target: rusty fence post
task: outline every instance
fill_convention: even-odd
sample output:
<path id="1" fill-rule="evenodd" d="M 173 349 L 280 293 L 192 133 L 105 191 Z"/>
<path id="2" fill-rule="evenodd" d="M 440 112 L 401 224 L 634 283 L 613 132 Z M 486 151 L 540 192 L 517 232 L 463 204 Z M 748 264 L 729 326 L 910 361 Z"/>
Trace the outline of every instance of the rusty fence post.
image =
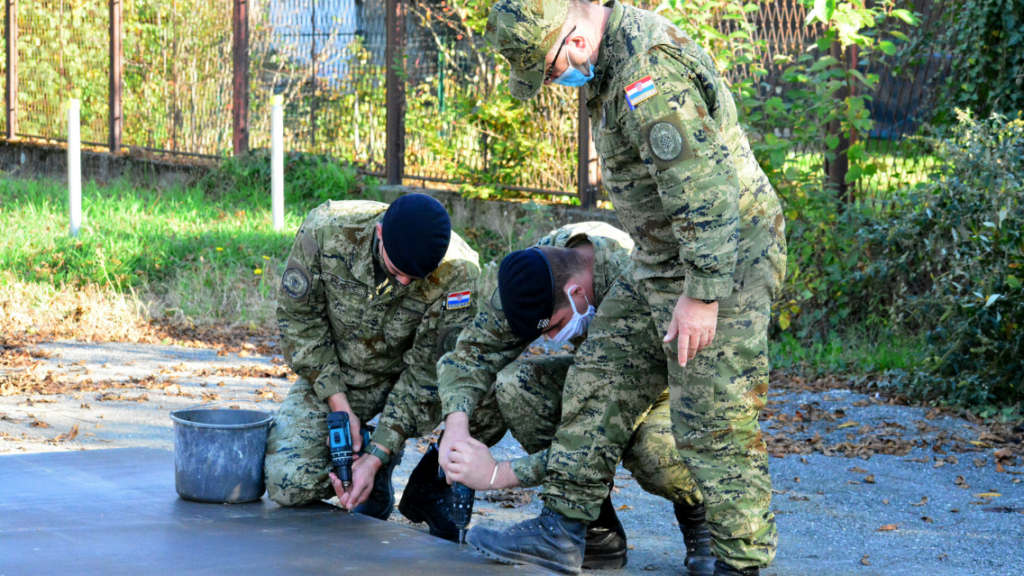
<path id="1" fill-rule="evenodd" d="M 385 167 L 387 183 L 391 185 L 401 185 L 404 173 L 405 129 L 404 123 L 406 107 L 405 88 L 404 57 L 406 39 L 405 30 L 406 5 L 404 0 L 387 0 L 386 9 L 387 42 L 385 55 L 386 71 L 386 134 Z"/>
<path id="2" fill-rule="evenodd" d="M 7 139 L 15 139 L 18 128 L 17 98 L 18 88 L 18 58 L 17 45 L 18 35 L 17 12 L 17 0 L 5 0 L 5 28 L 4 32 L 6 52 L 6 70 L 5 99 L 6 135 Z"/>
<path id="3" fill-rule="evenodd" d="M 249 142 L 249 52 L 248 0 L 233 0 L 233 72 L 232 95 L 232 135 L 233 151 L 235 156 L 243 155 L 248 152 Z"/>
<path id="4" fill-rule="evenodd" d="M 839 143 L 833 151 L 836 159 L 826 164 L 827 178 L 830 187 L 837 195 L 839 199 L 845 202 L 853 202 L 853 188 L 846 183 L 846 179 L 849 169 L 848 151 L 855 138 L 855 133 L 845 134 L 842 129 L 840 120 L 836 119 L 829 123 L 828 130 L 830 134 L 838 137 Z M 844 50 L 838 41 L 832 43 L 830 55 L 838 61 L 837 65 L 848 69 L 856 67 L 856 52 L 850 48 Z M 855 94 L 847 82 L 835 92 L 834 98 L 840 102 Z"/>
<path id="5" fill-rule="evenodd" d="M 123 83 L 123 54 L 122 35 L 123 31 L 122 0 L 109 0 L 109 97 L 108 101 L 109 111 L 109 146 L 111 154 L 116 154 L 120 152 L 122 144 L 123 126 L 123 105 L 122 101 Z"/>
<path id="6" fill-rule="evenodd" d="M 596 190 L 591 186 L 589 173 L 590 165 L 590 149 L 591 145 L 590 122 L 586 104 L 587 102 L 585 88 L 581 87 L 578 91 L 578 121 L 577 144 L 578 157 L 577 168 L 577 192 L 581 207 L 585 209 L 592 209 L 596 203 Z"/>

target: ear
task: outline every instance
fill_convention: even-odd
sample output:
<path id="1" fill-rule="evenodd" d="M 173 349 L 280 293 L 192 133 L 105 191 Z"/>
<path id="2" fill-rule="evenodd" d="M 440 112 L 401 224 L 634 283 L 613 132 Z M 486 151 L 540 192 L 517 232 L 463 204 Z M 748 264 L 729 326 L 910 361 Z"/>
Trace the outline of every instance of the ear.
<path id="1" fill-rule="evenodd" d="M 382 224 L 377 222 L 376 227 L 376 235 L 378 239 L 378 240 L 382 240 Z"/>

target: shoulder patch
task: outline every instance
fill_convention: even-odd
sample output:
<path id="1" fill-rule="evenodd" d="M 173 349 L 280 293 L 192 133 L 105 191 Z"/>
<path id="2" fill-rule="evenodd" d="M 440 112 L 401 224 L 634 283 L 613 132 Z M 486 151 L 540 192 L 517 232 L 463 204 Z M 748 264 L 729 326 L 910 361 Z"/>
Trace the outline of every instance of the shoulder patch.
<path id="1" fill-rule="evenodd" d="M 658 169 L 664 169 L 679 161 L 689 160 L 695 157 L 684 133 L 681 121 L 676 114 L 672 113 L 657 119 L 641 127 L 641 134 L 643 139 L 648 145 L 655 164 Z"/>
<path id="2" fill-rule="evenodd" d="M 297 300 L 304 298 L 309 293 L 311 282 L 308 270 L 303 266 L 293 261 L 289 262 L 289 266 L 282 276 L 281 286 L 285 293 L 290 297 Z"/>
<path id="3" fill-rule="evenodd" d="M 471 295 L 471 291 L 467 290 L 464 291 L 449 293 L 446 299 L 446 310 L 452 310 L 470 307 Z"/>
<path id="4" fill-rule="evenodd" d="M 644 77 L 626 86 L 625 89 L 626 100 L 630 110 L 634 110 L 638 104 L 658 93 L 657 89 L 650 75 Z"/>

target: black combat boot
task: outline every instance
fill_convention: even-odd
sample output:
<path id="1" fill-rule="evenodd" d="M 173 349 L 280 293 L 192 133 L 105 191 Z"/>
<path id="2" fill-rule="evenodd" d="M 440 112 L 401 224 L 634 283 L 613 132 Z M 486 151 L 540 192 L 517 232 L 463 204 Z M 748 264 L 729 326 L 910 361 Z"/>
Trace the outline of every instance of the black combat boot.
<path id="1" fill-rule="evenodd" d="M 458 530 L 451 515 L 452 505 L 452 487 L 448 485 L 444 474 L 439 469 L 439 454 L 437 445 L 432 443 L 410 476 L 398 507 L 401 514 L 413 523 L 426 522 L 431 535 L 458 543 Z"/>
<path id="2" fill-rule="evenodd" d="M 724 563 L 720 560 L 717 560 L 715 564 L 715 570 L 713 574 L 716 576 L 759 576 L 759 567 L 754 567 L 743 569 L 738 569 Z"/>
<path id="3" fill-rule="evenodd" d="M 469 530 L 466 540 L 488 558 L 511 564 L 526 564 L 535 565 L 568 576 L 575 576 L 580 573 L 585 545 L 586 522 L 567 518 L 545 507 L 537 518 L 524 521 L 501 531 L 477 526 Z"/>
<path id="4" fill-rule="evenodd" d="M 378 471 L 374 479 L 374 483 L 371 493 L 365 502 L 355 508 L 353 512 L 382 520 L 387 520 L 393 510 L 395 501 L 392 480 L 393 471 L 402 461 L 403 450 L 392 454 L 390 461 Z M 372 458 L 373 456 L 362 455 L 363 458 Z M 364 440 L 365 445 L 368 440 Z"/>
<path id="5" fill-rule="evenodd" d="M 684 537 L 687 553 L 684 563 L 690 576 L 712 576 L 716 574 L 716 561 L 711 548 L 711 536 L 706 519 L 706 511 L 702 504 L 692 507 L 680 504 L 674 504 L 674 511 Z"/>
<path id="6" fill-rule="evenodd" d="M 625 532 L 618 518 L 609 495 L 603 502 L 601 506 L 599 517 L 587 527 L 585 539 L 585 549 L 582 567 L 589 569 L 615 569 L 624 567 L 627 562 L 627 544 Z"/>

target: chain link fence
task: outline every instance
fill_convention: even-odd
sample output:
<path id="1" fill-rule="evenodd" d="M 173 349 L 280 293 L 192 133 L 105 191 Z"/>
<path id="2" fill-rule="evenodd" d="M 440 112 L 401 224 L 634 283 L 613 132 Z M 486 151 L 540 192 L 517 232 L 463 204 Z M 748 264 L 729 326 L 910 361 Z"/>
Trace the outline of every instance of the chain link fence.
<path id="1" fill-rule="evenodd" d="M 185 155 L 224 157 L 234 153 L 233 107 L 248 100 L 246 128 L 249 148 L 269 148 L 270 98 L 281 94 L 285 104 L 285 147 L 290 151 L 327 154 L 379 174 L 385 169 L 387 98 L 386 88 L 387 0 L 5 0 L 17 12 L 17 35 L 4 43 L 18 46 L 16 136 L 58 141 L 65 139 L 67 98 L 82 100 L 82 140 L 100 147 L 112 141 L 108 73 L 112 58 L 122 58 L 123 116 L 121 145 L 126 148 Z M 480 39 L 443 23 L 435 14 L 450 8 L 441 0 L 409 3 L 405 18 L 405 64 L 400 73 L 406 86 L 404 177 L 414 182 L 469 181 L 484 174 L 490 182 L 539 193 L 576 194 L 579 152 L 593 156 L 589 142 L 579 142 L 577 91 L 562 88 L 548 89 L 524 107 L 522 128 L 537 136 L 540 148 L 529 151 L 530 169 L 521 169 L 498 128 L 508 117 L 479 115 L 478 110 L 495 90 L 503 90 L 494 55 Z M 892 67 L 865 69 L 880 76 L 871 106 L 876 125 L 867 145 L 882 152 L 889 169 L 876 177 L 892 186 L 929 159 L 910 138 L 929 118 L 931 87 L 943 77 L 953 56 L 950 47 L 937 45 L 930 55 L 897 75 Z M 799 0 L 761 2 L 753 20 L 766 47 L 762 62 L 770 73 L 760 84 L 763 91 L 780 90 L 781 66 L 773 63 L 774 55 L 800 53 L 814 43 L 816 31 L 803 25 L 807 10 Z M 243 101 L 232 87 L 240 68 L 232 47 L 242 25 L 233 17 L 238 1 L 246 5 L 247 93 Z M 916 8 L 925 15 L 922 27 L 937 27 L 943 3 L 929 1 Z M 110 29 L 120 32 L 124 54 L 110 53 Z M 121 1 L 119 22 L 111 22 L 112 4 Z M 725 21 L 718 24 L 725 33 L 736 24 Z M 6 116 L 0 119 L 4 132 L 9 132 Z"/>

